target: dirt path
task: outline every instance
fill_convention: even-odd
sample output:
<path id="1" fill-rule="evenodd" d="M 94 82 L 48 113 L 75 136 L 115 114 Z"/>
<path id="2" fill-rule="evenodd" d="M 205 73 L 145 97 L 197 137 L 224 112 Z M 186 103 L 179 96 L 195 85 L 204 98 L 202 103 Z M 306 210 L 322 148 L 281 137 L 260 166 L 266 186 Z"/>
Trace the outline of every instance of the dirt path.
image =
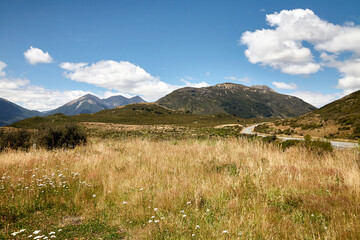
<path id="1" fill-rule="evenodd" d="M 333 141 L 329 141 L 332 145 L 333 147 L 338 148 L 355 148 L 359 146 L 355 143 L 349 142 Z M 255 124 L 242 129 L 241 133 L 245 134 L 249 134 L 253 135 L 256 134 L 263 137 L 269 136 L 270 135 L 254 133 L 254 128 L 263 123 L 258 123 L 260 124 Z M 304 140 L 303 138 L 295 137 L 285 137 L 277 136 L 277 138 L 284 140 Z"/>

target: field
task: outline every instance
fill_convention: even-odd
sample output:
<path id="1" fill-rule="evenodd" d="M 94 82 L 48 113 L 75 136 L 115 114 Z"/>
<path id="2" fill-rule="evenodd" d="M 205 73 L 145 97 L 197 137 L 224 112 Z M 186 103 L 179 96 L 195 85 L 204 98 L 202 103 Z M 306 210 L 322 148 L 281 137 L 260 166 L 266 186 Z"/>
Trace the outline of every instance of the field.
<path id="1" fill-rule="evenodd" d="M 0 153 L 0 239 L 208 239 L 360 239 L 360 157 L 358 149 L 336 150 L 330 153 L 318 154 L 299 146 L 293 147 L 284 151 L 277 146 L 254 139 L 249 139 L 231 135 L 227 136 L 199 137 L 190 132 L 191 137 L 150 137 L 154 130 L 134 129 L 131 133 L 146 132 L 142 134 L 130 134 L 122 128 L 113 135 L 103 125 L 89 140 L 87 145 L 68 150 L 46 150 L 33 148 L 28 151 L 7 151 Z M 213 135 L 214 130 L 207 129 Z"/>

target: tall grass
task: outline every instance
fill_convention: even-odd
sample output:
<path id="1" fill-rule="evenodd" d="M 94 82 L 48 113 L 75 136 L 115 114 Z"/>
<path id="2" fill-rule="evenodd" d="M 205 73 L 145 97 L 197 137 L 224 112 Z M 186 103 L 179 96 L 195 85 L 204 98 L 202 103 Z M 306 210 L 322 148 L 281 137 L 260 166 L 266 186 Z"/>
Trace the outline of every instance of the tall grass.
<path id="1" fill-rule="evenodd" d="M 138 239 L 319 239 L 360 239 L 360 171 L 357 165 L 359 156 L 356 150 L 338 150 L 320 155 L 299 147 L 288 148 L 285 152 L 274 145 L 261 142 L 235 138 L 212 140 L 174 140 L 160 141 L 148 139 L 133 138 L 118 140 L 92 139 L 87 146 L 79 146 L 74 149 L 50 151 L 35 149 L 27 152 L 13 151 L 0 153 L 0 238 L 11 239 L 22 239 L 41 235 L 50 237 L 55 234 L 58 239 L 82 238 L 87 239 L 117 239 L 121 238 Z"/>

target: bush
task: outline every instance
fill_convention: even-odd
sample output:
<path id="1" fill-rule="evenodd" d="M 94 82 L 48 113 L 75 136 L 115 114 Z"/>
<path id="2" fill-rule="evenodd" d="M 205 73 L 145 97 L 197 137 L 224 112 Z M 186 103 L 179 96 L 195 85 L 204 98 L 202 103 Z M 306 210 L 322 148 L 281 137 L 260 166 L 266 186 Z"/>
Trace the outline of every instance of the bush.
<path id="1" fill-rule="evenodd" d="M 274 135 L 270 136 L 267 136 L 262 139 L 263 142 L 267 143 L 271 143 L 276 141 L 277 139 L 278 138 Z"/>
<path id="2" fill-rule="evenodd" d="M 21 150 L 25 150 L 29 149 L 30 146 L 31 136 L 30 132 L 23 130 L 21 130 L 6 132 L 2 131 L 0 131 L 0 151 L 2 151 L 6 149 L 12 149 L 16 150 L 20 149 Z"/>
<path id="3" fill-rule="evenodd" d="M 305 141 L 305 146 L 309 151 L 313 151 L 319 154 L 323 154 L 327 152 L 332 152 L 333 150 L 333 148 L 330 142 L 326 141 L 316 140 L 311 140 L 311 136 L 309 135 L 307 135 L 304 137 Z"/>
<path id="4" fill-rule="evenodd" d="M 280 146 L 282 149 L 284 151 L 289 148 L 293 146 L 296 146 L 300 144 L 302 142 L 299 140 L 286 140 L 282 142 L 280 142 Z"/>
<path id="5" fill-rule="evenodd" d="M 67 148 L 73 148 L 78 145 L 84 145 L 87 141 L 87 137 L 85 131 L 79 126 L 75 124 L 63 124 L 65 125 L 53 126 L 47 126 L 39 130 L 38 137 L 37 135 L 36 141 L 39 146 L 44 147 L 48 149 Z"/>

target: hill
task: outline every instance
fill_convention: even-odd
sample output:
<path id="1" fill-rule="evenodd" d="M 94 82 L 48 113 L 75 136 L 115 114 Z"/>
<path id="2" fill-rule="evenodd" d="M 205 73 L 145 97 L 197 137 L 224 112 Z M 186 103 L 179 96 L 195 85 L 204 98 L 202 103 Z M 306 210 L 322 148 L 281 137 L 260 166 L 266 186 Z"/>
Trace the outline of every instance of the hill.
<path id="1" fill-rule="evenodd" d="M 137 104 L 130 104 L 112 109 L 108 109 L 89 114 L 81 114 L 74 116 L 67 116 L 63 114 L 57 114 L 49 116 L 29 118 L 12 124 L 11 127 L 24 128 L 37 128 L 45 124 L 50 122 L 53 124 L 61 124 L 65 122 L 76 122 L 74 123 L 89 122 L 109 123 L 120 124 L 145 125 L 175 125 L 196 127 L 211 126 L 216 126 L 222 124 L 242 124 L 246 122 L 256 122 L 256 119 L 251 119 L 245 120 L 229 114 L 225 113 L 201 115 L 199 114 L 189 114 L 182 111 L 178 111 L 172 110 L 154 103 L 139 103 Z"/>
<path id="2" fill-rule="evenodd" d="M 308 134 L 314 136 L 330 138 L 337 138 L 360 139 L 360 90 L 353 93 L 326 105 L 321 108 L 296 118 L 291 118 L 280 121 L 276 121 L 273 125 L 269 126 L 268 130 L 273 129 L 272 132 L 282 130 L 289 129 L 296 133 L 303 135 Z"/>
<path id="3" fill-rule="evenodd" d="M 138 96 L 131 98 L 127 98 L 120 95 L 110 97 L 106 99 L 102 99 L 90 94 L 84 96 L 74 100 L 58 108 L 45 113 L 46 117 L 47 116 L 60 113 L 71 116 L 86 113 L 94 113 L 105 109 L 109 109 L 120 106 L 133 103 L 146 102 L 142 98 Z"/>
<path id="4" fill-rule="evenodd" d="M 40 112 L 36 111 L 29 110 L 22 107 L 5 99 L 1 98 L 0 99 L 0 110 L 1 108 L 0 115 L 0 126 L 2 126 L 10 124 L 23 119 L 36 116 L 40 116 L 41 114 Z"/>
<path id="5" fill-rule="evenodd" d="M 226 113 L 243 118 L 282 118 L 299 116 L 317 108 L 296 97 L 280 94 L 266 86 L 260 85 L 249 87 L 240 84 L 228 83 L 224 83 L 213 86 L 200 88 L 195 88 L 187 87 L 176 90 L 157 101 L 158 104 L 172 109 L 199 114 L 205 114 Z"/>

